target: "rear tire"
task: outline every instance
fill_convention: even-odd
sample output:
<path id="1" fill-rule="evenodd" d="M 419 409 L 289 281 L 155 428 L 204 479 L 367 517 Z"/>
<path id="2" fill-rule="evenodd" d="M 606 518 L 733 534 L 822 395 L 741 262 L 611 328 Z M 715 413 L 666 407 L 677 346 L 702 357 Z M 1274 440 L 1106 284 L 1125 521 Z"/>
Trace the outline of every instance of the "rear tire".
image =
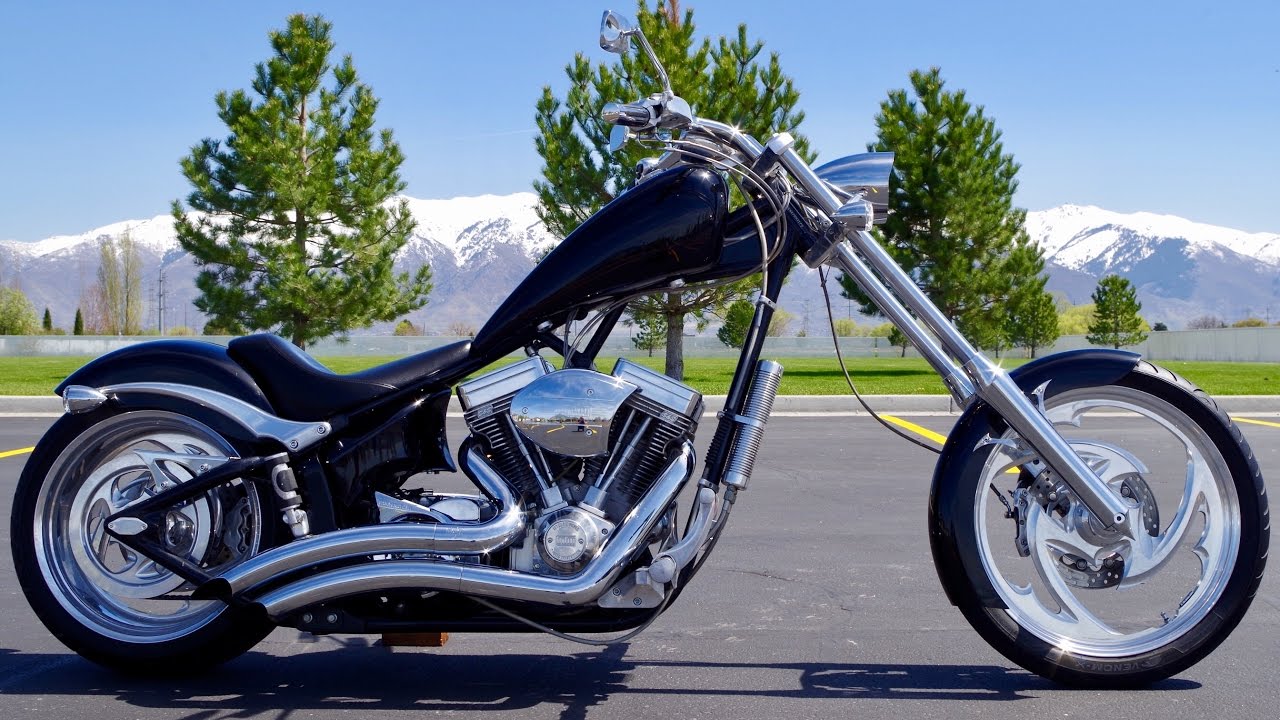
<path id="1" fill-rule="evenodd" d="M 1004 441 L 1017 439 L 998 418 L 966 424 L 956 448 L 974 448 L 951 479 L 955 490 L 945 492 L 942 511 L 952 513 L 954 534 L 933 533 L 934 557 L 959 559 L 964 573 L 939 572 L 948 593 L 974 628 L 999 652 L 1028 670 L 1063 684 L 1096 688 L 1139 687 L 1183 671 L 1211 653 L 1241 621 L 1260 584 L 1269 542 L 1269 515 L 1260 467 L 1238 428 L 1205 393 L 1169 371 L 1144 362 L 1110 385 L 1073 386 L 1067 377 L 1044 388 L 1046 412 L 1081 455 L 1142 514 L 1138 539 L 1126 539 L 1088 520 L 1079 501 Z M 1158 452 L 1147 451 L 1152 440 L 1164 444 Z M 1010 520 L 1005 500 L 1019 517 Z"/>
<path id="2" fill-rule="evenodd" d="M 121 672 L 174 675 L 194 673 L 240 655 L 265 637 L 273 627 L 262 614 L 227 606 L 221 602 L 190 600 L 191 585 L 106 534 L 103 519 L 133 502 L 155 493 L 159 484 L 181 482 L 222 459 L 239 455 L 227 440 L 193 418 L 158 410 L 122 412 L 102 410 L 84 415 L 64 415 L 39 442 L 21 475 L 12 510 L 11 541 L 16 574 L 30 605 L 47 628 L 69 648 L 88 659 Z M 274 522 L 266 521 L 256 488 L 250 481 L 236 481 L 215 489 L 171 512 L 166 538 L 172 550 L 216 574 L 270 546 Z"/>

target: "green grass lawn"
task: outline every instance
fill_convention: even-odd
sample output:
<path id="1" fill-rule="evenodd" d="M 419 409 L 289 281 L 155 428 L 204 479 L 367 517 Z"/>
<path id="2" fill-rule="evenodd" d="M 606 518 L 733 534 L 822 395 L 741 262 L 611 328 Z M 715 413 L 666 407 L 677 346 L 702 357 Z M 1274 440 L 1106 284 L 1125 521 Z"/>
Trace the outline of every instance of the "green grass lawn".
<path id="1" fill-rule="evenodd" d="M 1161 364 L 1185 377 L 1215 395 L 1261 395 L 1280 394 L 1280 363 L 1237 363 L 1169 361 Z M 910 358 L 850 358 L 847 364 L 860 392 L 870 394 L 945 394 L 942 382 L 923 360 Z M 47 395 L 65 377 L 90 359 L 86 357 L 0 357 L 0 395 Z M 847 394 L 848 389 L 833 358 L 777 358 L 786 368 L 780 393 L 797 395 Z M 730 358 L 686 358 L 686 382 L 706 394 L 725 394 L 736 361 Z M 396 358 L 367 356 L 358 357 L 337 356 L 318 359 L 336 372 L 349 373 L 375 366 Z M 644 365 L 662 371 L 662 357 L 637 358 Z M 1009 359 L 1004 366 L 1011 367 L 1026 361 Z"/>

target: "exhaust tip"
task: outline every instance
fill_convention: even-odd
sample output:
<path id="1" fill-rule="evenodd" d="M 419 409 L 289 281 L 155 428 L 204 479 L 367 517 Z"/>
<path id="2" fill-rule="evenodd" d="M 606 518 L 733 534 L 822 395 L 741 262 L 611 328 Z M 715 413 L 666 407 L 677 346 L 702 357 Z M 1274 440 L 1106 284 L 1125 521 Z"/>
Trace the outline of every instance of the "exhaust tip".
<path id="1" fill-rule="evenodd" d="M 204 583 L 195 589 L 191 596 L 194 600 L 220 600 L 230 604 L 232 596 L 232 589 L 230 583 L 222 578 L 215 578 Z"/>

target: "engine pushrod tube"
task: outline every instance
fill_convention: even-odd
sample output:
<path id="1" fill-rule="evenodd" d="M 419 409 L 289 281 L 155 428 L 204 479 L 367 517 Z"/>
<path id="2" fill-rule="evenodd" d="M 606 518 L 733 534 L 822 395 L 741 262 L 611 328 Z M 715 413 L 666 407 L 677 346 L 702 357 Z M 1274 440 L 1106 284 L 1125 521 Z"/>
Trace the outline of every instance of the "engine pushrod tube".
<path id="1" fill-rule="evenodd" d="M 422 590 L 436 589 L 487 597 L 562 605 L 583 605 L 591 602 L 607 591 L 646 543 L 654 527 L 692 475 L 695 457 L 692 444 L 686 441 L 637 506 L 627 515 L 601 553 L 576 575 L 565 577 L 540 576 L 493 567 L 426 560 L 409 560 L 370 562 L 317 574 L 267 592 L 256 600 L 272 619 L 278 620 L 298 609 L 352 595 L 403 588 Z"/>

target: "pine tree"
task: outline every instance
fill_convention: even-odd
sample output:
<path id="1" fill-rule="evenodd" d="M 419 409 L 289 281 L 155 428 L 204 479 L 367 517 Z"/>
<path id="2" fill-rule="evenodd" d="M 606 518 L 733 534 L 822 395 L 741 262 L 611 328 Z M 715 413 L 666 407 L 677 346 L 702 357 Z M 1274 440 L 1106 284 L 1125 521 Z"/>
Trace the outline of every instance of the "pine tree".
<path id="1" fill-rule="evenodd" d="M 980 348 L 1004 345 L 1004 303 L 1014 287 L 1006 266 L 1015 247 L 1027 244 L 1024 228 L 1025 211 L 1012 207 L 1018 166 L 1002 147 L 1001 134 L 982 106 L 971 105 L 964 91 L 947 91 L 938 68 L 910 73 L 911 90 L 892 90 L 876 118 L 878 140 L 867 147 L 873 151 L 894 151 L 896 172 L 890 180 L 889 215 L 880 238 L 891 256 L 909 272 L 934 303 Z M 847 276 L 841 278 L 845 296 L 860 301 L 863 312 L 875 314 L 878 310 Z"/>
<path id="2" fill-rule="evenodd" d="M 1048 277 L 1044 272 L 1043 251 L 1023 234 L 1017 240 L 1004 265 L 1004 272 L 1009 283 L 1008 296 L 994 310 L 1000 311 L 1004 319 L 1002 331 L 1003 338 L 1011 345 L 1026 347 L 1033 359 L 1037 349 L 1053 343 L 1059 337 L 1057 307 L 1054 297 L 1045 290 Z"/>
<path id="3" fill-rule="evenodd" d="M 1042 291 L 1037 293 L 1022 293 L 1015 295 L 1015 301 L 1010 305 L 1009 339 L 1012 344 L 1027 348 L 1031 358 L 1035 358 L 1037 349 L 1050 345 L 1059 338 L 1058 316 L 1055 303 L 1051 295 Z"/>
<path id="4" fill-rule="evenodd" d="M 727 347 L 741 348 L 745 342 L 754 314 L 754 304 L 747 299 L 740 299 L 730 304 L 725 312 L 723 324 L 717 332 L 718 339 Z"/>
<path id="5" fill-rule="evenodd" d="M 642 313 L 635 313 L 632 317 L 632 322 L 636 331 L 631 338 L 633 345 L 638 349 L 647 351 L 650 358 L 657 348 L 663 347 L 668 335 L 664 317 L 660 314 Z"/>
<path id="6" fill-rule="evenodd" d="M 1087 338 L 1088 342 L 1099 345 L 1111 345 L 1115 348 L 1141 343 L 1148 337 L 1143 328 L 1143 322 L 1138 313 L 1142 307 L 1136 297 L 1136 290 L 1127 279 L 1117 275 L 1107 275 L 1100 280 L 1092 296 L 1096 308 L 1093 322 L 1089 325 Z"/>
<path id="7" fill-rule="evenodd" d="M 422 336 L 424 333 L 423 328 L 416 325 L 407 318 L 402 320 L 394 327 L 393 336 Z"/>
<path id="8" fill-rule="evenodd" d="M 633 143 L 612 155 L 607 150 L 610 127 L 599 118 L 605 102 L 634 100 L 662 90 L 655 73 L 644 53 L 633 53 L 609 63 L 593 63 L 580 53 L 566 68 L 570 88 L 563 100 L 545 86 L 537 106 L 536 120 L 539 132 L 534 144 L 544 163 L 541 179 L 533 184 L 539 198 L 538 215 L 551 232 L 562 239 L 631 184 L 636 161 L 655 153 L 652 148 Z M 798 152 L 810 158 L 807 140 L 795 131 L 805 117 L 796 108 L 800 96 L 791 79 L 783 74 L 777 53 L 762 58 L 763 42 L 750 40 L 745 25 L 740 25 L 734 38 L 698 39 L 691 9 L 681 13 L 677 0 L 650 9 L 643 0 L 638 3 L 638 22 L 668 74 L 674 91 L 689 102 L 699 116 L 735 124 L 762 141 L 782 129 L 796 135 Z M 663 315 L 666 330 L 666 374 L 680 380 L 683 376 L 683 333 L 686 317 L 691 315 L 700 327 L 730 303 L 757 290 L 758 282 L 750 279 L 718 288 L 659 293 L 633 303 L 642 313 Z"/>
<path id="9" fill-rule="evenodd" d="M 887 338 L 890 345 L 901 348 L 900 357 L 905 358 L 907 349 L 911 344 L 905 333 L 895 326 L 891 326 Z"/>
<path id="10" fill-rule="evenodd" d="M 423 267 L 413 276 L 393 273 L 393 260 L 415 226 L 405 201 L 391 201 L 405 187 L 397 172 L 404 158 L 390 130 L 373 131 L 377 100 L 369 87 L 359 81 L 350 55 L 331 65 L 331 24 L 318 16 L 293 15 L 284 30 L 270 33 L 273 57 L 257 65 L 251 92 L 217 93 L 218 116 L 230 133 L 224 141 L 205 139 L 180 163 L 192 189 L 186 204 L 203 215 L 187 214 L 176 200 L 171 209 L 179 241 L 200 266 L 196 306 L 210 316 L 210 325 L 240 330 L 276 329 L 300 348 L 320 338 L 400 317 L 424 305 L 431 286 L 429 268 Z"/>
<path id="11" fill-rule="evenodd" d="M 73 335 L 81 336 L 85 334 L 84 322 L 81 309 L 77 307 L 73 325 Z"/>
<path id="12" fill-rule="evenodd" d="M 52 333 L 53 329 L 52 317 L 50 309 L 46 306 L 43 316 L 41 325 L 42 331 L 46 334 Z"/>

